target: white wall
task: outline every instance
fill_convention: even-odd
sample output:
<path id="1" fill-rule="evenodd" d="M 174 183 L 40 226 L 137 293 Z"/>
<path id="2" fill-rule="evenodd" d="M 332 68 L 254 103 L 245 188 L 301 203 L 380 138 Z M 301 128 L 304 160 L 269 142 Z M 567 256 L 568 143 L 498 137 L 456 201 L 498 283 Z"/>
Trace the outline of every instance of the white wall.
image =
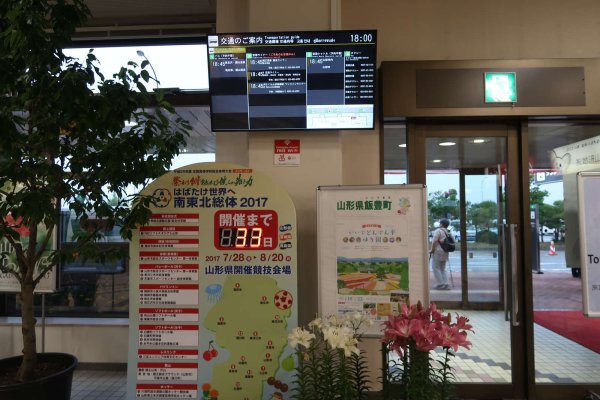
<path id="1" fill-rule="evenodd" d="M 582 58 L 600 57 L 600 48 L 597 44 L 599 30 L 600 1 L 592 0 L 506 0 L 502 1 L 458 0 L 449 1 L 445 0 L 375 0 L 368 2 L 361 0 L 342 0 L 342 29 L 373 28 L 378 29 L 378 59 L 388 61 L 492 59 Z"/>
<path id="2" fill-rule="evenodd" d="M 128 333 L 127 319 L 111 320 L 107 319 L 99 321 L 94 319 L 87 321 L 83 318 L 73 319 L 63 319 L 49 318 L 45 332 L 45 352 L 63 352 L 75 355 L 80 363 L 127 363 Z M 22 341 L 21 328 L 17 318 L 10 318 L 11 322 L 0 321 L 0 358 L 12 356 L 21 355 Z M 38 353 L 42 348 L 42 331 L 39 317 L 36 331 Z"/>

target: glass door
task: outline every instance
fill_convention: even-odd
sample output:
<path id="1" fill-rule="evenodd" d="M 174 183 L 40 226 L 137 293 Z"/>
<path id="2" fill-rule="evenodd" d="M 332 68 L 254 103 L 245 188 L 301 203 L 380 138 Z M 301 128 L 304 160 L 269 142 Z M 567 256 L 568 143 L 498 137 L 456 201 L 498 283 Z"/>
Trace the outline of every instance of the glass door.
<path id="1" fill-rule="evenodd" d="M 501 165 L 484 167 L 461 169 L 462 204 L 464 209 L 461 225 L 465 227 L 464 256 L 463 280 L 466 286 L 462 292 L 463 307 L 472 309 L 499 310 L 504 308 L 503 264 L 502 239 L 501 234 L 506 205 L 504 201 L 505 181 Z M 471 139 L 479 144 L 505 148 L 506 144 L 505 138 L 491 138 L 487 139 Z"/>
<path id="2" fill-rule="evenodd" d="M 532 307 L 533 377 L 535 383 L 532 388 L 536 399 L 600 399 L 600 318 L 588 318 L 583 313 L 583 298 L 581 270 L 582 262 L 579 252 L 579 212 L 576 180 L 577 172 L 600 171 L 600 121 L 577 121 L 557 120 L 553 121 L 531 121 L 526 128 L 530 178 L 529 182 L 531 225 L 531 252 L 527 252 L 526 263 L 531 265 L 532 293 Z"/>
<path id="3" fill-rule="evenodd" d="M 522 251 L 519 244 L 520 194 L 517 126 L 477 124 L 470 125 L 432 124 L 410 124 L 408 131 L 409 163 L 409 183 L 423 183 L 427 186 L 430 229 L 432 233 L 440 223 L 449 222 L 449 230 L 455 235 L 458 245 L 455 253 L 450 253 L 444 272 L 449 283 L 447 287 L 436 281 L 440 278 L 439 265 L 430 265 L 430 299 L 447 312 L 457 312 L 470 318 L 476 334 L 470 337 L 474 347 L 468 351 L 459 350 L 454 361 L 455 373 L 459 396 L 470 398 L 525 398 L 526 388 L 525 372 L 524 333 L 519 304 L 522 295 L 517 260 Z"/>

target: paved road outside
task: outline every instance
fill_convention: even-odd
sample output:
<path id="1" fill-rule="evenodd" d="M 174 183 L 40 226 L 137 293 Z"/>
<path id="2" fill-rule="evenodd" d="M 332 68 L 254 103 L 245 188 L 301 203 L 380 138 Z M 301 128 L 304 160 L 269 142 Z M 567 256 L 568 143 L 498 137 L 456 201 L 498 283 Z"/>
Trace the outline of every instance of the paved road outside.
<path id="1" fill-rule="evenodd" d="M 469 272 L 492 272 L 499 270 L 499 260 L 498 253 L 491 250 L 471 250 L 467 252 L 467 267 Z M 548 251 L 540 251 L 540 265 L 542 271 L 549 271 L 570 272 L 570 269 L 566 268 L 565 256 L 563 250 L 557 250 L 554 256 L 548 254 Z M 457 251 L 450 254 L 450 265 L 456 270 L 460 270 L 461 261 L 460 263 L 461 252 Z"/>
<path id="2" fill-rule="evenodd" d="M 565 266 L 564 251 L 559 250 L 555 256 L 548 255 L 547 251 L 540 252 L 541 275 L 532 271 L 534 306 L 535 310 L 582 310 L 582 296 L 581 279 L 572 277 L 570 269 Z M 500 268 L 498 258 L 494 256 L 492 251 L 476 250 L 468 257 L 467 270 L 468 300 L 474 302 L 500 302 Z M 447 291 L 431 289 L 430 293 L 432 301 L 461 301 L 463 284 L 461 280 L 460 264 L 460 252 L 451 253 L 448 268 L 449 276 L 452 286 L 451 290 Z M 430 288 L 436 284 L 432 273 L 430 271 Z"/>

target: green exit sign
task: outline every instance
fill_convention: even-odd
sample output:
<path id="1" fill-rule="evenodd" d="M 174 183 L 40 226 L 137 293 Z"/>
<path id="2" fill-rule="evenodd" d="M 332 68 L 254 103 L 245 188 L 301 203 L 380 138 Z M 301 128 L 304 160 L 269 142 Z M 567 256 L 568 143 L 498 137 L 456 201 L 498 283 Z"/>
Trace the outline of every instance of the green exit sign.
<path id="1" fill-rule="evenodd" d="M 515 72 L 495 72 L 491 73 L 485 73 L 485 103 L 516 103 L 517 99 L 516 76 Z"/>

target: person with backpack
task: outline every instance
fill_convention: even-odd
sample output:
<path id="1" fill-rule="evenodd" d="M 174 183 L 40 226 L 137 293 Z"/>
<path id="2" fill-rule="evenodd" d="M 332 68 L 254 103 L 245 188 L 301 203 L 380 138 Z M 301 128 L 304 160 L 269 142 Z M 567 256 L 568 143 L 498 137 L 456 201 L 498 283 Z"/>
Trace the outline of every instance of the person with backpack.
<path id="1" fill-rule="evenodd" d="M 437 283 L 432 289 L 445 290 L 450 290 L 446 269 L 447 261 L 448 263 L 449 251 L 454 251 L 454 239 L 448 230 L 449 224 L 449 220 L 444 218 L 439 221 L 439 227 L 434 231 L 430 251 L 430 258 L 432 261 L 432 269 Z"/>

